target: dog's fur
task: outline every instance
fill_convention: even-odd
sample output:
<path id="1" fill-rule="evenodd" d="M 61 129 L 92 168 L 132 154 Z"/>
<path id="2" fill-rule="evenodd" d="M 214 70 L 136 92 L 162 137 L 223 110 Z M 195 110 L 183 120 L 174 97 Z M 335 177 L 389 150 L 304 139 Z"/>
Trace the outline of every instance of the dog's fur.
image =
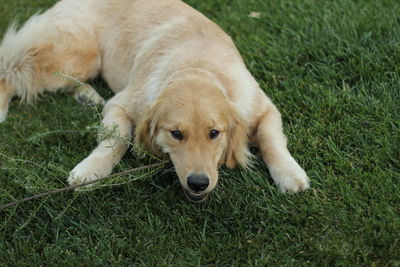
<path id="1" fill-rule="evenodd" d="M 117 129 L 119 137 L 101 141 L 96 149 L 72 170 L 67 182 L 74 184 L 109 175 L 127 150 L 127 144 L 121 139 L 130 139 L 135 131 L 137 143 L 143 144 L 155 153 L 164 153 L 169 155 L 174 165 L 182 186 L 192 199 L 201 199 L 215 188 L 218 177 L 217 167 L 224 164 L 229 167 L 237 165 L 248 166 L 250 153 L 247 145 L 251 141 L 258 146 L 275 182 L 282 192 L 294 192 L 309 188 L 307 175 L 289 153 L 283 132 L 280 113 L 260 88 L 245 66 L 231 39 L 216 25 L 201 14 L 179 0 L 63 0 L 42 14 L 33 16 L 20 30 L 11 25 L 0 46 L 0 121 L 6 120 L 9 100 L 16 95 L 29 102 L 44 90 L 53 91 L 71 86 L 68 81 L 54 76 L 55 71 L 68 74 L 82 81 L 86 81 L 101 74 L 115 94 L 103 108 L 103 123 L 105 127 Z M 188 177 L 193 174 L 206 176 L 209 180 L 209 186 L 200 192 L 193 191 L 187 184 Z M 96 96 L 93 102 L 102 103 L 101 99 L 88 84 L 86 89 Z M 170 134 L 178 129 L 183 136 L 179 141 Z M 219 136 L 210 139 L 210 130 L 219 130 Z"/>

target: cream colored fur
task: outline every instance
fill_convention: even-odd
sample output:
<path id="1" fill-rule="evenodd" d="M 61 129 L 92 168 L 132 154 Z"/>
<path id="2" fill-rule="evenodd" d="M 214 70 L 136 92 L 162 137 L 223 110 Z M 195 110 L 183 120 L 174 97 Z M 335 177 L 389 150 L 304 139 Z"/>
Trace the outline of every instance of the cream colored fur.
<path id="1" fill-rule="evenodd" d="M 109 128 L 116 128 L 119 136 L 101 141 L 96 149 L 72 170 L 68 180 L 72 184 L 107 176 L 126 152 L 127 146 L 123 139 L 130 139 L 136 126 L 136 141 L 157 153 L 167 153 L 174 164 L 183 188 L 188 191 L 187 178 L 191 173 L 201 173 L 209 176 L 210 184 L 203 194 L 212 192 L 218 180 L 217 168 L 223 164 L 233 168 L 237 163 L 246 167 L 250 156 L 247 146 L 250 138 L 259 146 L 272 177 L 282 192 L 294 192 L 309 188 L 308 177 L 288 151 L 279 112 L 248 71 L 232 41 L 220 28 L 201 14 L 179 0 L 63 0 L 44 13 L 33 17 L 19 30 L 12 26 L 6 34 L 0 47 L 0 121 L 5 120 L 10 99 L 14 94 L 29 101 L 45 90 L 53 91 L 71 85 L 53 76 L 54 71 L 63 72 L 84 81 L 101 74 L 116 94 L 105 106 L 103 124 Z M 170 133 L 179 129 L 185 137 L 181 141 L 174 139 Z M 210 130 L 217 130 L 221 133 L 217 138 L 210 140 Z"/>

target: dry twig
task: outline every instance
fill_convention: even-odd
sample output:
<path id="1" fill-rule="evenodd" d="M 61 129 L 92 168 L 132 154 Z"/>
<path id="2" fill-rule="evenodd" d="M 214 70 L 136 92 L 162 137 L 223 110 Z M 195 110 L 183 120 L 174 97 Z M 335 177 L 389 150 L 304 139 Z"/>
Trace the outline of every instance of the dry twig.
<path id="1" fill-rule="evenodd" d="M 139 171 L 148 169 L 156 167 L 158 167 L 164 164 L 166 162 L 161 162 L 153 164 L 135 168 L 117 173 L 106 177 L 96 179 L 89 182 L 73 185 L 66 187 L 50 191 L 42 193 L 29 197 L 12 202 L 8 203 L 4 205 L 0 206 L 0 211 L 4 210 L 22 203 L 41 198 L 59 193 L 69 191 L 71 191 L 77 188 L 89 185 L 111 178 L 136 172 Z"/>

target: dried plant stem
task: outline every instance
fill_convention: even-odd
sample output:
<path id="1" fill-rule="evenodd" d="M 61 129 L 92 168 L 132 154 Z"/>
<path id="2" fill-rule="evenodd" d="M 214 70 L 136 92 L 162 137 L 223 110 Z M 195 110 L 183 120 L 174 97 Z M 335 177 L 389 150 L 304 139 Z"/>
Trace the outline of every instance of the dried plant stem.
<path id="1" fill-rule="evenodd" d="M 55 72 L 54 74 L 55 76 L 65 80 L 68 81 L 69 81 L 75 84 L 74 88 L 81 88 L 85 86 L 85 83 L 82 82 L 78 79 L 74 77 L 64 73 L 60 72 Z"/>
<path id="2" fill-rule="evenodd" d="M 41 198 L 59 193 L 69 191 L 71 191 L 77 188 L 93 184 L 101 181 L 107 179 L 114 177 L 128 174 L 156 167 L 158 167 L 164 164 L 166 162 L 161 162 L 157 163 L 144 166 L 131 169 L 110 175 L 106 177 L 100 178 L 87 182 L 79 184 L 77 184 L 62 188 L 42 193 L 29 197 L 22 199 L 0 206 L 0 211 L 4 210 L 22 203 Z"/>

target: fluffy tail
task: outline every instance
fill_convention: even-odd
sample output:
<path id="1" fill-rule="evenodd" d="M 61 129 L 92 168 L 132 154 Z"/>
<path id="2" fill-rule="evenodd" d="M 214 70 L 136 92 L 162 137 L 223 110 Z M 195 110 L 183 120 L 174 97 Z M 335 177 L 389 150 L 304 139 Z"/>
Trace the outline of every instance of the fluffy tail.
<path id="1" fill-rule="evenodd" d="M 0 45 L 0 80 L 4 79 L 7 85 L 7 89 L 13 93 L 18 95 L 23 101 L 30 102 L 35 98 L 37 94 L 34 87 L 35 69 L 35 53 L 34 49 L 40 39 L 42 39 L 45 32 L 46 23 L 41 15 L 36 14 L 27 21 L 18 31 L 15 23 L 10 26 L 3 39 Z"/>

